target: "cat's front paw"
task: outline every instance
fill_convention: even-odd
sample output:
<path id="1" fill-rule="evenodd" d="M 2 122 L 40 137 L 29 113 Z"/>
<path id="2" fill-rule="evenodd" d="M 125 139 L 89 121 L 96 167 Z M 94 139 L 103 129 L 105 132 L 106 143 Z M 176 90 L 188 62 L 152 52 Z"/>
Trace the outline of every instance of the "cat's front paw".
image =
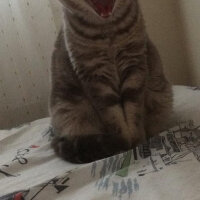
<path id="1" fill-rule="evenodd" d="M 97 160 L 105 158 L 127 150 L 129 149 L 128 144 L 124 141 L 122 137 L 117 135 L 112 134 L 114 135 L 98 134 L 100 135 L 95 135 L 79 136 L 71 138 L 63 137 L 55 137 L 52 142 L 52 145 L 57 155 L 70 162 L 75 163 L 88 163 Z"/>
<path id="2" fill-rule="evenodd" d="M 147 141 L 146 133 L 143 127 L 139 128 L 138 128 L 136 132 L 135 130 L 132 134 L 132 139 L 131 137 L 132 141 L 131 139 L 132 148 L 134 148 L 141 144 L 145 144 Z"/>

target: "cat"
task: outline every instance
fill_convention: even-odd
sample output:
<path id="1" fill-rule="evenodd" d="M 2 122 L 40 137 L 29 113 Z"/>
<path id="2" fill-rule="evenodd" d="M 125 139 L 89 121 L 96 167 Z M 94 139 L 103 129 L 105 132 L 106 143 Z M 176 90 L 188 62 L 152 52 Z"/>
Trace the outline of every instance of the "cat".
<path id="1" fill-rule="evenodd" d="M 160 57 L 156 48 L 149 38 L 147 34 L 141 10 L 137 0 L 60 0 L 63 6 L 64 18 L 64 25 L 60 32 L 56 42 L 52 58 L 52 62 L 51 77 L 52 83 L 50 102 L 50 113 L 55 134 L 52 145 L 57 155 L 70 162 L 77 163 L 86 163 L 105 158 L 124 151 L 134 148 L 137 144 L 145 142 L 147 138 L 159 133 L 163 129 L 172 110 L 173 97 L 171 85 L 165 77 Z"/>

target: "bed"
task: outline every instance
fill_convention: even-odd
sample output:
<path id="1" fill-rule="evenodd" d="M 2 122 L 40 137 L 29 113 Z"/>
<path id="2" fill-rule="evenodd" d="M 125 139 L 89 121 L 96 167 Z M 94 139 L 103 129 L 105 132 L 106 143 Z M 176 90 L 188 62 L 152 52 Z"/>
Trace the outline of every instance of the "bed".
<path id="1" fill-rule="evenodd" d="M 76 165 L 66 162 L 56 156 L 50 146 L 50 142 L 53 136 L 53 130 L 50 124 L 50 118 L 45 118 L 8 130 L 0 130 L 0 200 L 87 200 L 126 200 L 130 199 L 139 200 L 200 200 L 200 93 L 200 88 L 194 87 L 174 86 L 174 113 L 167 129 L 152 139 L 146 144 L 141 145 L 134 149 L 128 152 L 88 164 Z"/>

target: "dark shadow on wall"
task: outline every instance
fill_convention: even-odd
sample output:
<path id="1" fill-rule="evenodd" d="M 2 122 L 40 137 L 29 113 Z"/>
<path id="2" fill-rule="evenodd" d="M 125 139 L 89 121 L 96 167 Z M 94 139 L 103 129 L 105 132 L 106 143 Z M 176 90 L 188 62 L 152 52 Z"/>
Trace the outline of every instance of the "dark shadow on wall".
<path id="1" fill-rule="evenodd" d="M 156 45 L 159 51 L 165 68 L 166 74 L 173 84 L 189 85 L 191 84 L 190 80 L 189 69 L 188 49 L 185 43 L 185 35 L 183 26 L 181 22 L 181 17 L 179 8 L 176 1 L 172 0 L 139 0 L 141 4 L 147 26 L 147 30 L 151 38 Z"/>
<path id="2" fill-rule="evenodd" d="M 188 72 L 189 78 L 189 82 L 191 86 L 195 86 L 194 82 L 192 78 L 193 77 L 193 73 L 192 69 L 194 66 L 195 65 L 192 59 L 191 58 L 190 44 L 188 36 L 188 32 L 187 25 L 185 21 L 186 16 L 185 16 L 181 2 L 181 1 L 177 0 L 179 1 L 175 1 L 174 5 L 177 12 L 176 13 L 177 17 L 179 24 L 178 22 L 178 27 L 180 31 L 181 35 L 180 35 L 184 49 L 183 49 L 185 53 L 184 54 L 186 62 L 187 60 Z"/>

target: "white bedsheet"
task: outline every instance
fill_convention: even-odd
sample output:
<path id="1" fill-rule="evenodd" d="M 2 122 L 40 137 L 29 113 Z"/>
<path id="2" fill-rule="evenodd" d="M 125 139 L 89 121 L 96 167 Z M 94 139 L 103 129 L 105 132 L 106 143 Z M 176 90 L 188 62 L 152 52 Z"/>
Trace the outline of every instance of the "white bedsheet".
<path id="1" fill-rule="evenodd" d="M 200 92 L 199 88 L 191 88 L 180 86 L 174 86 L 175 112 L 170 128 L 153 139 L 147 145 L 142 145 L 134 150 L 86 165 L 74 165 L 66 162 L 55 156 L 54 152 L 50 147 L 50 141 L 52 137 L 52 131 L 49 118 L 36 121 L 14 129 L 0 131 L 0 200 L 67 200 L 128 200 L 128 199 L 141 200 L 200 200 L 200 96 Z"/>

